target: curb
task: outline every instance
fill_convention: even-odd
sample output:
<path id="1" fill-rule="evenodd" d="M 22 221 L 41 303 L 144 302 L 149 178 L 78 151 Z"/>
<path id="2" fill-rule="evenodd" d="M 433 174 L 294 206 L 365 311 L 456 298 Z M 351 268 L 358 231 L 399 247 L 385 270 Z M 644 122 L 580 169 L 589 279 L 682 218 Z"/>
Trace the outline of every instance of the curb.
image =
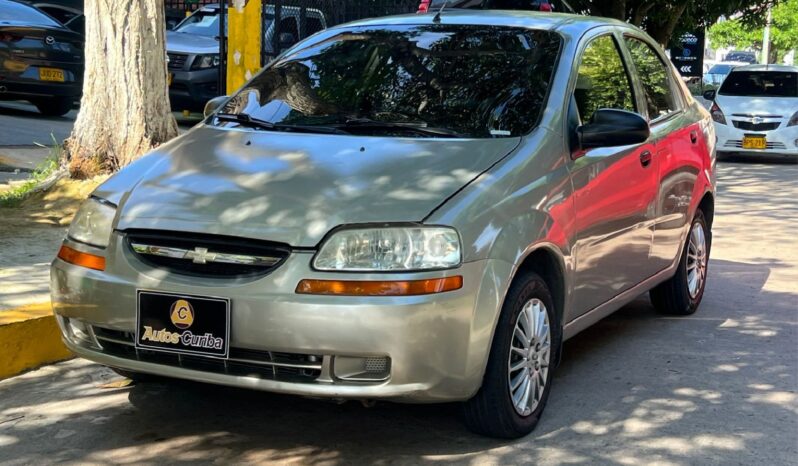
<path id="1" fill-rule="evenodd" d="M 8 310 L 0 311 L 0 379 L 7 378 L 48 363 L 55 362 L 75 357 L 62 342 L 60 330 L 53 315 L 50 302 L 27 305 Z"/>

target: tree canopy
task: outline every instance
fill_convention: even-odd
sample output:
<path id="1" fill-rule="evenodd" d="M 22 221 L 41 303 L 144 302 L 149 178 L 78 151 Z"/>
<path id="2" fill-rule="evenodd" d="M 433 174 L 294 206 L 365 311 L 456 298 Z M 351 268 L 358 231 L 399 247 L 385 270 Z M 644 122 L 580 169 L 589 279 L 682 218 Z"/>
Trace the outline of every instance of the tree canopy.
<path id="1" fill-rule="evenodd" d="M 761 51 L 764 37 L 764 26 L 759 22 L 747 21 L 745 17 L 718 22 L 709 29 L 709 38 L 712 45 L 717 48 L 724 47 L 731 47 L 737 49 L 752 49 Z M 771 34 L 771 57 L 770 62 L 778 62 L 789 51 L 798 47 L 798 0 L 786 0 L 774 7 L 772 11 Z"/>
<path id="2" fill-rule="evenodd" d="M 781 0 L 689 0 L 685 1 L 675 0 L 571 0 L 570 4 L 578 11 L 598 16 L 610 17 L 629 22 L 644 29 L 662 45 L 667 46 L 673 37 L 680 37 L 681 33 L 709 27 L 721 17 L 741 13 L 743 22 L 763 26 L 765 19 L 765 13 L 770 6 Z"/>

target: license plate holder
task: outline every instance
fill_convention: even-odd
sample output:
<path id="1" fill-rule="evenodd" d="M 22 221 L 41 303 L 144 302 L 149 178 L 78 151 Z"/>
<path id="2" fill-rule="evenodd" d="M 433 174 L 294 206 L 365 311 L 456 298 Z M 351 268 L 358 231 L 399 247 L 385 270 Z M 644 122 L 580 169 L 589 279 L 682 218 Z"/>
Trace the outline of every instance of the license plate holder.
<path id="1" fill-rule="evenodd" d="M 230 326 L 230 300 L 226 298 L 199 296 L 142 290 L 137 290 L 137 298 L 135 347 L 144 349 L 172 353 L 184 354 L 226 359 L 229 354 Z"/>
<path id="2" fill-rule="evenodd" d="M 744 135 L 742 143 L 742 149 L 766 149 L 767 145 L 766 137 L 758 135 Z"/>
<path id="3" fill-rule="evenodd" d="M 65 82 L 65 74 L 62 69 L 50 68 L 43 67 L 39 69 L 39 78 L 41 81 L 60 82 Z"/>

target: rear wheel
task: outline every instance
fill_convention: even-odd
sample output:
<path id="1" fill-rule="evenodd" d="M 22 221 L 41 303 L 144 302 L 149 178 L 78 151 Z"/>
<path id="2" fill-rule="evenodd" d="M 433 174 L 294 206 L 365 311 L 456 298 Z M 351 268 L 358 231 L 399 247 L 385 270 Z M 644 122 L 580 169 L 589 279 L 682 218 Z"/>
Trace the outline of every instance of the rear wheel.
<path id="1" fill-rule="evenodd" d="M 37 100 L 33 102 L 42 115 L 49 116 L 62 116 L 68 113 L 72 108 L 73 99 L 66 97 L 51 97 L 53 98 Z"/>
<path id="2" fill-rule="evenodd" d="M 676 274 L 669 280 L 659 285 L 650 292 L 651 301 L 658 312 L 673 315 L 690 315 L 696 311 L 702 299 L 706 283 L 709 257 L 711 244 L 711 233 L 707 225 L 703 212 L 699 208 L 693 220 Z"/>
<path id="3" fill-rule="evenodd" d="M 560 347 L 561 331 L 548 286 L 541 277 L 534 273 L 528 272 L 516 278 L 506 298 L 496 331 L 482 386 L 477 394 L 463 405 L 464 420 L 470 430 L 483 435 L 500 438 L 517 438 L 528 434 L 535 428 L 546 405 L 550 391 L 554 366 Z"/>

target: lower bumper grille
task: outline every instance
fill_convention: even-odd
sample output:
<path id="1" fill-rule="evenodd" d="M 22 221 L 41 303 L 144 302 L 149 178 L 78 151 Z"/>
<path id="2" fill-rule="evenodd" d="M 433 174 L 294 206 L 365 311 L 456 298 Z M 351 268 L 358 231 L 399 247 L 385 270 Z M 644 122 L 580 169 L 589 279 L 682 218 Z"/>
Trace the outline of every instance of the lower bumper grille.
<path id="1" fill-rule="evenodd" d="M 107 329 L 94 326 L 93 330 L 96 338 L 101 345 L 105 353 L 121 358 L 194 370 L 237 376 L 247 376 L 270 380 L 298 383 L 313 383 L 321 374 L 322 355 L 314 355 L 253 350 L 238 348 L 230 348 L 230 357 L 225 360 L 147 350 L 135 347 L 133 333 Z"/>

